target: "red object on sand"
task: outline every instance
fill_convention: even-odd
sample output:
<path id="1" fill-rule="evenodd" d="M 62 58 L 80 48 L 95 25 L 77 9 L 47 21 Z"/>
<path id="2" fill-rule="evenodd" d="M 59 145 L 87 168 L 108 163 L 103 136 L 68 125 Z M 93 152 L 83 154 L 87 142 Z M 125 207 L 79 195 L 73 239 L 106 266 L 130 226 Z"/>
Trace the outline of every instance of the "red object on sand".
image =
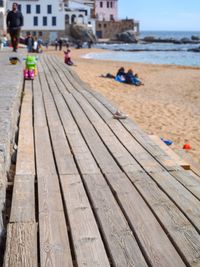
<path id="1" fill-rule="evenodd" d="M 183 145 L 183 149 L 190 150 L 188 149 L 192 149 L 191 148 L 190 144 L 187 143 Z"/>

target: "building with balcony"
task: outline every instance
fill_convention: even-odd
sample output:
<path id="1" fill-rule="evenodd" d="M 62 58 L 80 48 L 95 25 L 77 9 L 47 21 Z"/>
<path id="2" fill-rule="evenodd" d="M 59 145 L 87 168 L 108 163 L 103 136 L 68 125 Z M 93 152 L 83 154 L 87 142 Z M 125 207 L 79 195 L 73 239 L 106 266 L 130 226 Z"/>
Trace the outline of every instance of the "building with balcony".
<path id="1" fill-rule="evenodd" d="M 95 33 L 95 20 L 91 18 L 91 12 L 92 6 L 87 5 L 81 1 L 75 1 L 76 6 L 73 6 L 74 1 L 62 0 L 17 0 L 18 7 L 21 11 L 23 15 L 24 19 L 24 25 L 22 28 L 22 34 L 25 35 L 31 32 L 33 35 L 43 39 L 55 40 L 57 38 L 64 37 L 70 33 L 70 24 L 76 23 L 85 24 L 92 28 Z M 13 4 L 16 0 L 8 0 L 7 9 L 11 9 Z M 87 2 L 91 2 L 90 0 Z"/>
<path id="2" fill-rule="evenodd" d="M 113 21 L 118 20 L 118 0 L 96 0 L 95 3 L 95 9 L 96 19 L 99 21 Z"/>
<path id="3" fill-rule="evenodd" d="M 46 1 L 42 0 L 17 0 L 19 10 L 22 12 L 24 19 L 24 25 L 22 28 L 22 34 L 26 34 L 30 32 L 35 36 L 42 38 L 47 38 L 54 39 L 57 37 L 57 33 L 65 30 L 65 23 L 64 6 L 64 2 L 61 0 L 50 0 Z M 7 4 L 7 8 L 9 11 L 12 7 L 12 5 L 15 0 L 8 0 Z"/>
<path id="4" fill-rule="evenodd" d="M 118 0 L 96 0 L 95 2 L 95 6 L 96 28 L 96 34 L 98 38 L 109 39 L 115 38 L 116 34 L 123 32 L 123 31 L 132 30 L 137 34 L 139 33 L 139 22 L 133 19 L 127 19 L 119 20 L 118 17 Z"/>

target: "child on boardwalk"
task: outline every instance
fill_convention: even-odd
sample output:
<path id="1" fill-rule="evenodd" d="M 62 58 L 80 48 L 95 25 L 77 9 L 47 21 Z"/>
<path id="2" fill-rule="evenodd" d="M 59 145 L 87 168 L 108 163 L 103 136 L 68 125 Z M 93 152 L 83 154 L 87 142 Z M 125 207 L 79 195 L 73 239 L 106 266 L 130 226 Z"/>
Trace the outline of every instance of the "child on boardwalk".
<path id="1" fill-rule="evenodd" d="M 68 49 L 67 51 L 64 51 L 65 58 L 64 59 L 65 64 L 69 65 L 73 65 L 73 62 L 71 60 L 71 56 L 70 52 L 72 52 Z"/>

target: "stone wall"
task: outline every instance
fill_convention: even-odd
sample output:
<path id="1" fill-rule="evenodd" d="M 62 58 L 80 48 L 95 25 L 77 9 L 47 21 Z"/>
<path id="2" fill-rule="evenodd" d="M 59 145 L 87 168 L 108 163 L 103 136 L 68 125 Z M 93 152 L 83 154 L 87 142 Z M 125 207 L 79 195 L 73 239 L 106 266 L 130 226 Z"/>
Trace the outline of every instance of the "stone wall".
<path id="1" fill-rule="evenodd" d="M 134 20 L 130 19 L 126 19 L 128 20 L 110 21 L 96 21 L 96 34 L 98 38 L 109 39 L 110 39 L 114 38 L 117 33 L 120 33 L 127 30 L 134 30 L 135 25 Z"/>

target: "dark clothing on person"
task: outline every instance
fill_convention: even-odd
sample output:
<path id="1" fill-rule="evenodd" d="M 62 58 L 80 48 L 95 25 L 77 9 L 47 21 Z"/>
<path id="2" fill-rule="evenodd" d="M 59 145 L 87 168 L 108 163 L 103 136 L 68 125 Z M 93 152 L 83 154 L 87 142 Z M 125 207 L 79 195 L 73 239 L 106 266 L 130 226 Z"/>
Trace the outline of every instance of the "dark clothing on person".
<path id="1" fill-rule="evenodd" d="M 125 77 L 126 75 L 125 71 L 120 69 L 119 69 L 116 75 L 117 77 L 118 75 L 121 76 Z"/>
<path id="2" fill-rule="evenodd" d="M 142 84 L 140 80 L 132 73 L 130 73 L 128 72 L 125 77 L 125 83 L 129 84 L 133 84 L 138 86 Z"/>
<path id="3" fill-rule="evenodd" d="M 11 42 L 13 47 L 13 51 L 16 51 L 19 42 L 20 30 L 22 25 L 23 27 L 23 18 L 22 13 L 18 10 L 14 11 L 9 11 L 7 17 L 6 21 L 8 30 L 9 34 L 10 32 Z"/>
<path id="4" fill-rule="evenodd" d="M 59 47 L 60 52 L 62 49 L 63 42 L 60 38 L 58 41 Z"/>
<path id="5" fill-rule="evenodd" d="M 28 52 L 32 52 L 33 50 L 34 40 L 32 36 L 28 36 L 25 40 L 25 44 L 27 45 Z"/>
<path id="6" fill-rule="evenodd" d="M 9 11 L 7 17 L 7 28 L 10 29 L 18 29 L 22 27 L 23 25 L 23 18 L 22 14 L 18 9 L 15 13 L 14 11 Z"/>

